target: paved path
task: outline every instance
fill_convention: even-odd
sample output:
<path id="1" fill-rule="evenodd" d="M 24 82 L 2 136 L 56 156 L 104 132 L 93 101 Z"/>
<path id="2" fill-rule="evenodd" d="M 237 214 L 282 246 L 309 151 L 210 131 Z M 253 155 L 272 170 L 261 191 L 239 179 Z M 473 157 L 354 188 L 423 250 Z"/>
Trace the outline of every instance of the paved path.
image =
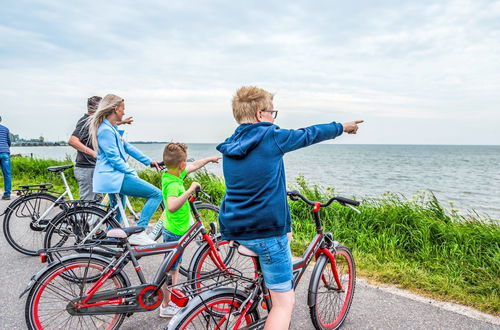
<path id="1" fill-rule="evenodd" d="M 434 301 L 410 294 L 404 291 L 391 288 L 378 287 L 367 284 L 363 279 L 358 279 L 352 307 L 348 317 L 342 329 L 496 329 L 500 329 L 500 319 L 462 306 Z M 0 260 L 2 272 L 0 272 L 1 293 L 0 324 L 0 329 L 25 329 L 26 325 L 24 316 L 25 298 L 17 299 L 20 293 L 28 283 L 32 275 L 42 267 L 38 259 L 20 254 L 11 248 L 6 241 L 2 231 L 0 238 Z M 291 329 L 313 329 L 306 303 L 308 274 L 306 274 L 299 286 Z M 157 311 L 135 314 L 124 322 L 122 329 L 162 329 L 168 321 L 158 317 Z M 146 273 L 146 278 L 151 278 L 155 268 L 161 258 L 156 256 L 145 260 L 141 263 Z M 0 212 L 1 214 L 9 203 L 0 200 Z M 135 274 L 128 269 L 129 277 L 135 279 Z"/>

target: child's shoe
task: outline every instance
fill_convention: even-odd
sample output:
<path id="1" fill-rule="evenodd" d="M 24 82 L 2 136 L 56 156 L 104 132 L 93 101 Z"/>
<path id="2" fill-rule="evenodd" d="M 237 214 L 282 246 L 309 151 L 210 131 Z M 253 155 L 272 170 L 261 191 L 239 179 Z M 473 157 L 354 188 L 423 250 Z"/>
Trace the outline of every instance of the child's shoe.
<path id="1" fill-rule="evenodd" d="M 170 301 L 167 307 L 163 307 L 163 305 L 160 305 L 160 312 L 159 316 L 163 318 L 168 318 L 172 317 L 179 312 L 182 308 L 176 305 L 171 302 Z"/>
<path id="2" fill-rule="evenodd" d="M 155 244 L 156 242 L 151 239 L 145 232 L 139 232 L 141 233 L 134 234 L 130 236 L 128 240 L 131 245 L 146 245 Z"/>

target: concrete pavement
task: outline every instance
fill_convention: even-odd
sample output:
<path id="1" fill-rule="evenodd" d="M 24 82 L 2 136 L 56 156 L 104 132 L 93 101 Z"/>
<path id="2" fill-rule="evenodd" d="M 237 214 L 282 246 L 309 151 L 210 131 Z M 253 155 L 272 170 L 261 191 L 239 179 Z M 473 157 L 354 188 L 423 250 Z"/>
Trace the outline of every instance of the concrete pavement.
<path id="1" fill-rule="evenodd" d="M 411 294 L 405 291 L 392 288 L 369 285 L 366 281 L 358 278 L 353 303 L 347 319 L 342 329 L 500 329 L 500 318 L 496 317 L 459 305 L 439 302 Z M 12 249 L 5 239 L 2 228 L 0 240 L 0 261 L 2 266 L 0 274 L 0 286 L 3 297 L 0 310 L 0 328 L 7 329 L 25 329 L 26 325 L 24 317 L 25 299 L 17 299 L 20 293 L 28 283 L 32 275 L 42 267 L 38 258 L 25 256 Z M 309 316 L 309 310 L 306 303 L 309 273 L 303 277 L 296 294 L 296 306 L 293 314 L 292 329 L 313 329 Z M 135 314 L 124 322 L 122 329 L 161 329 L 167 324 L 168 320 L 159 318 L 157 310 L 152 312 Z M 156 267 L 159 263 L 161 256 L 154 256 L 140 261 L 148 279 L 152 278 Z M 136 276 L 132 269 L 127 269 L 128 275 L 133 282 L 137 282 Z M 8 206 L 8 201 L 0 201 L 0 214 Z"/>

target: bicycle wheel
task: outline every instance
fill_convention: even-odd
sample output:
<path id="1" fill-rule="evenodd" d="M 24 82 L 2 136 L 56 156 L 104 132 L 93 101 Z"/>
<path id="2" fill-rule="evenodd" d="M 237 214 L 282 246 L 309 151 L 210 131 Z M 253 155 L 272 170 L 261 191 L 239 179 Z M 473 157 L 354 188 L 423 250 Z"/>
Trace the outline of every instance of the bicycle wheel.
<path id="1" fill-rule="evenodd" d="M 126 314 L 84 315 L 72 315 L 68 312 L 67 308 L 70 301 L 85 294 L 101 277 L 101 273 L 108 264 L 98 259 L 82 258 L 73 259 L 48 269 L 39 279 L 30 291 L 25 306 L 25 319 L 29 329 L 118 329 L 125 318 Z M 96 293 L 106 290 L 117 289 L 125 287 L 127 282 L 122 273 L 117 273 L 106 280 Z"/>
<path id="2" fill-rule="evenodd" d="M 214 222 L 218 223 L 219 208 L 214 205 L 206 203 L 201 203 L 196 205 L 196 208 L 200 215 L 203 223 L 208 232 L 210 222 Z M 184 251 L 183 256 L 183 260 L 190 261 L 194 257 L 198 247 L 204 243 L 201 236 L 197 236 L 193 243 L 197 244 L 189 244 Z M 188 277 L 189 271 L 189 264 L 184 265 L 180 264 L 179 271 L 183 276 Z M 158 236 L 158 238 L 161 234 L 161 230 Z"/>
<path id="3" fill-rule="evenodd" d="M 55 216 L 61 212 L 61 205 L 54 205 L 59 196 L 52 195 L 47 193 L 35 193 L 22 196 L 13 201 L 8 207 L 4 216 L 3 229 L 7 242 L 16 250 L 23 254 L 33 256 L 37 255 L 37 251 L 43 248 L 44 236 L 44 232 L 48 224 Z M 37 221 L 43 214 L 44 218 Z"/>
<path id="4" fill-rule="evenodd" d="M 316 329 L 338 329 L 344 322 L 350 308 L 355 288 L 355 263 L 351 252 L 346 246 L 339 245 L 333 253 L 335 257 L 335 265 L 332 266 L 329 258 L 325 255 L 321 255 L 313 271 L 310 284 L 308 301 L 315 303 L 310 308 L 310 313 L 311 319 Z M 333 266 L 337 271 L 342 288 L 343 289 L 339 289 L 333 273 Z"/>
<path id="5" fill-rule="evenodd" d="M 257 265 L 255 259 L 251 257 L 244 256 L 238 253 L 236 248 L 230 247 L 228 241 L 219 240 L 214 243 L 219 247 L 218 252 L 226 267 L 230 267 L 240 272 L 242 276 L 249 278 L 255 278 L 257 275 Z M 191 264 L 189 269 L 188 280 L 198 280 L 203 276 L 219 270 L 219 269 L 214 261 L 214 257 L 212 256 L 210 246 L 205 242 L 199 249 L 196 254 L 196 258 Z M 203 285 L 200 281 L 195 281 L 192 285 L 194 289 L 215 283 L 216 278 L 212 279 L 207 279 L 203 281 Z M 231 286 L 231 283 L 226 285 Z"/>
<path id="6" fill-rule="evenodd" d="M 232 290 L 220 290 L 219 294 L 215 289 L 213 295 L 206 299 L 199 296 L 190 302 L 182 311 L 171 320 L 165 330 L 203 329 L 232 329 L 236 326 L 237 322 L 242 322 L 237 326 L 247 326 L 259 320 L 260 316 L 257 308 L 252 308 L 241 318 L 236 314 L 230 317 L 232 313 L 236 312 L 246 298 L 243 293 Z"/>
<path id="7" fill-rule="evenodd" d="M 108 217 L 104 222 L 100 224 L 101 220 L 108 214 L 99 207 L 76 207 L 58 215 L 47 228 L 44 241 L 44 249 L 56 247 L 68 247 L 86 243 L 82 241 L 96 226 L 100 226 L 97 231 L 90 239 L 101 239 L 106 237 L 106 232 L 109 227 L 116 228 L 120 225 L 115 221 L 113 217 Z M 62 256 L 75 253 L 71 249 L 70 251 L 58 252 L 59 255 Z M 54 259 L 51 253 L 47 253 L 50 262 Z"/>

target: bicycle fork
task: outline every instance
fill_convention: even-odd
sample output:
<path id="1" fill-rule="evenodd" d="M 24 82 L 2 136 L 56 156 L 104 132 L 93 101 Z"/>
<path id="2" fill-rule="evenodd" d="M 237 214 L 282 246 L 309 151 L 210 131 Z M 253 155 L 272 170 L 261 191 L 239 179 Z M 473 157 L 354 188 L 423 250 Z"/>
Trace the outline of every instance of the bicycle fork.
<path id="1" fill-rule="evenodd" d="M 337 268 L 335 256 L 333 255 L 329 249 L 325 248 L 320 248 L 317 253 L 317 255 L 321 254 L 322 253 L 326 255 L 326 256 L 330 261 L 330 263 L 333 275 L 338 288 L 338 290 L 342 291 L 343 289 L 338 273 Z M 325 285 L 328 285 L 326 279 L 324 275 L 322 275 L 321 278 Z"/>

